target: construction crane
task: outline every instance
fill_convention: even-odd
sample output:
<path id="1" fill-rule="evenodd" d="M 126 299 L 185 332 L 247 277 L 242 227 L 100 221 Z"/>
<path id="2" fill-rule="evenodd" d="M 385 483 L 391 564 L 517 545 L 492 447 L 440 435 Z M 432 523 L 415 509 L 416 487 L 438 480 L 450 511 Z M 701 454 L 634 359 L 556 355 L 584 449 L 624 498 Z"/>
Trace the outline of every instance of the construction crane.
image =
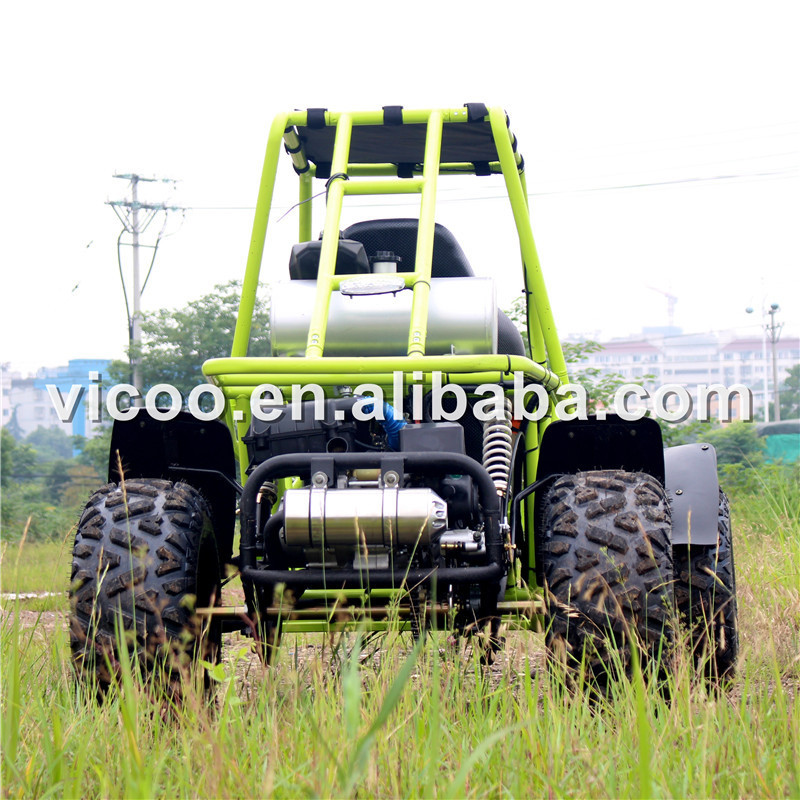
<path id="1" fill-rule="evenodd" d="M 653 286 L 648 286 L 648 288 L 667 297 L 667 302 L 668 324 L 670 328 L 674 327 L 674 309 L 678 299 L 676 296 L 668 292 Z"/>

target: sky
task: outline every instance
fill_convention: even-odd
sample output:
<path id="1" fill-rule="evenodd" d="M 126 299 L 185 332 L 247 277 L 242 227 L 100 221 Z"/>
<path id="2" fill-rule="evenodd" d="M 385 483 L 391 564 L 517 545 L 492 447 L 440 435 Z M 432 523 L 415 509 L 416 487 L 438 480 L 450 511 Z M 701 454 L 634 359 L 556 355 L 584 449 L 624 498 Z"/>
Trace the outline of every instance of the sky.
<path id="1" fill-rule="evenodd" d="M 2 81 L 0 360 L 25 373 L 78 358 L 123 357 L 128 330 L 115 249 L 121 226 L 106 200 L 124 198 L 129 186 L 115 172 L 174 179 L 177 184 L 148 184 L 143 197 L 189 209 L 171 214 L 142 300 L 144 311 L 182 305 L 243 274 L 269 123 L 280 110 L 311 107 L 359 111 L 400 103 L 407 108 L 452 107 L 475 101 L 506 108 L 525 160 L 534 234 L 560 334 L 609 338 L 668 323 L 666 292 L 676 296 L 675 324 L 690 332 L 737 329 L 758 335 L 762 307 L 777 301 L 786 333 L 800 331 L 800 116 L 798 28 L 800 5 L 787 3 L 508 2 L 501 4 L 406 2 L 219 3 L 215 2 L 6 3 L 0 33 Z M 437 220 L 454 230 L 477 273 L 496 276 L 500 303 L 507 306 L 522 288 L 518 253 L 508 201 L 495 178 L 440 179 Z M 295 213 L 277 220 L 296 201 L 293 173 L 287 167 L 277 191 L 261 277 L 266 282 L 287 279 L 289 247 L 297 238 Z M 346 207 L 342 226 L 359 219 L 416 214 L 414 206 L 366 208 L 362 197 Z M 130 248 L 123 248 L 123 273 L 130 282 Z M 318 200 L 313 224 L 321 230 L 323 209 Z"/>

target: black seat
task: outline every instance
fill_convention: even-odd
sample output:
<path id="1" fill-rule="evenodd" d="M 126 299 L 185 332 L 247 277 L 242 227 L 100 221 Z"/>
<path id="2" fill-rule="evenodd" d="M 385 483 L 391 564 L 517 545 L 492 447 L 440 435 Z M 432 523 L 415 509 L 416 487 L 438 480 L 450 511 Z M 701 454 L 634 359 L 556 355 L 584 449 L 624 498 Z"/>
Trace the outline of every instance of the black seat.
<path id="1" fill-rule="evenodd" d="M 401 218 L 363 221 L 353 224 L 342 233 L 345 238 L 363 243 L 365 250 L 371 257 L 380 251 L 390 251 L 403 260 L 398 266 L 399 272 L 413 272 L 415 267 L 417 236 L 419 221 L 415 218 Z M 432 265 L 432 278 L 463 277 L 475 277 L 472 269 L 461 247 L 451 232 L 442 225 L 435 223 Z"/>
<path id="2" fill-rule="evenodd" d="M 412 272 L 415 266 L 418 218 L 400 218 L 364 221 L 353 224 L 342 233 L 345 238 L 363 243 L 368 255 L 373 255 L 379 251 L 392 251 L 403 260 L 398 266 L 400 272 Z M 432 278 L 474 277 L 474 273 L 460 245 L 451 231 L 437 222 L 434 232 Z M 525 356 L 526 352 L 522 336 L 517 328 L 504 312 L 498 310 L 498 353 Z"/>
<path id="3" fill-rule="evenodd" d="M 502 310 L 498 310 L 498 345 L 497 352 L 501 354 L 511 355 L 526 356 L 526 352 L 524 342 L 521 334 L 519 330 L 513 322 Z"/>
<path id="4" fill-rule="evenodd" d="M 315 240 L 293 245 L 290 257 L 289 270 L 291 280 L 316 280 L 318 276 L 320 254 L 323 241 Z M 365 274 L 370 272 L 370 265 L 363 244 L 357 241 L 349 241 L 345 239 L 340 239 L 338 245 L 335 274 Z"/>
<path id="5" fill-rule="evenodd" d="M 414 218 L 389 219 L 364 221 L 353 224 L 344 231 L 339 241 L 335 274 L 362 274 L 371 272 L 368 256 L 383 251 L 391 251 L 401 259 L 397 269 L 401 272 L 412 272 L 415 266 L 418 220 Z M 442 225 L 437 223 L 434 232 L 432 278 L 474 277 L 473 271 L 460 245 L 450 231 Z M 310 241 L 293 246 L 290 261 L 290 278 L 295 279 L 316 280 L 322 241 Z M 514 324 L 503 311 L 498 310 L 498 353 L 525 356 L 526 352 L 522 336 Z"/>

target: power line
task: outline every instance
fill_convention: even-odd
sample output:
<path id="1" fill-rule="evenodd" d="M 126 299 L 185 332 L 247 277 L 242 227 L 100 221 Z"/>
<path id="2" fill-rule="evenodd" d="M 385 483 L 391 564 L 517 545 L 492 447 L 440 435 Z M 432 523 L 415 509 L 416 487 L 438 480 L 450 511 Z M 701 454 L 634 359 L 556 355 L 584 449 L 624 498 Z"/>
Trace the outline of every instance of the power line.
<path id="1" fill-rule="evenodd" d="M 755 179 L 760 180 L 777 179 L 785 177 L 797 177 L 798 166 L 792 166 L 774 170 L 706 176 L 698 176 L 686 178 L 623 184 L 614 184 L 603 186 L 533 192 L 528 192 L 528 197 L 539 197 L 556 195 L 637 189 L 673 185 L 707 183 L 722 181 Z M 498 195 L 473 195 L 455 198 L 439 198 L 437 205 L 450 203 L 483 200 L 507 200 L 507 194 Z M 256 206 L 188 206 L 184 210 L 197 210 L 220 211 L 226 210 L 245 211 L 254 211 Z M 413 205 L 414 203 L 404 200 L 397 203 L 353 203 L 351 207 L 382 207 L 408 205 Z M 273 212 L 291 210 L 294 206 L 272 208 Z M 734 159 L 715 163 L 722 163 L 747 159 Z"/>
<path id="2" fill-rule="evenodd" d="M 671 137 L 623 142 L 611 142 L 590 147 L 575 148 L 574 152 L 579 152 L 589 153 L 616 147 L 623 147 L 628 148 L 633 146 L 648 145 L 693 139 L 723 136 L 730 134 L 741 133 L 800 125 L 800 120 L 793 120 L 781 123 L 777 123 L 761 126 L 752 126 L 726 130 L 684 134 Z M 792 131 L 783 133 L 768 134 L 762 137 L 747 137 L 735 140 L 731 143 L 753 139 L 770 138 L 777 136 L 792 135 Z M 705 144 L 690 145 L 680 145 L 679 148 L 695 146 L 706 146 L 720 142 L 710 142 Z M 666 149 L 679 149 L 677 148 L 662 148 Z"/>

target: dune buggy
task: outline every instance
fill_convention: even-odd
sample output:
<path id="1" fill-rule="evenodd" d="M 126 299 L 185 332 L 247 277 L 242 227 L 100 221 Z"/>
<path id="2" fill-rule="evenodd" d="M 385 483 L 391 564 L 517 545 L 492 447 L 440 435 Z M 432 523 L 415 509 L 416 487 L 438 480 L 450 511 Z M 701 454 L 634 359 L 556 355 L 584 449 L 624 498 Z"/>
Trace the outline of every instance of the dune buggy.
<path id="1" fill-rule="evenodd" d="M 71 634 L 77 669 L 110 682 L 120 623 L 145 665 L 189 663 L 201 648 L 218 649 L 223 631 L 239 630 L 255 636 L 267 661 L 278 648 L 280 634 L 356 626 L 368 631 L 446 629 L 459 634 L 481 633 L 487 655 L 501 644 L 501 620 L 532 630 L 542 625 L 552 658 L 574 665 L 584 661 L 597 679 L 628 663 L 634 640 L 653 656 L 670 640 L 676 616 L 688 625 L 707 671 L 723 676 L 732 670 L 737 650 L 735 591 L 728 504 L 718 485 L 714 449 L 702 443 L 663 450 L 659 425 L 650 418 L 557 419 L 556 407 L 568 376 L 531 230 L 523 160 L 504 110 L 473 103 L 457 108 L 412 111 L 396 106 L 356 113 L 312 109 L 279 114 L 270 130 L 231 357 L 207 361 L 202 369 L 224 404 L 224 421 L 185 412 L 166 422 L 143 415 L 114 425 L 108 484 L 93 495 L 81 517 L 73 551 Z M 502 174 L 518 239 L 527 316 L 524 335 L 497 306 L 493 278 L 477 277 L 454 235 L 435 220 L 438 181 L 475 181 Z M 285 265 L 272 263 L 271 352 L 247 353 L 278 162 L 288 157 L 299 181 L 299 233 Z M 418 194 L 420 211 L 415 218 L 366 219 L 340 230 L 344 198 Z M 242 578 L 245 605 L 222 606 L 220 588 L 233 569 Z M 312 198 L 318 188 L 326 195 L 322 236 L 313 239 Z M 241 538 L 234 553 L 237 513 Z"/>

